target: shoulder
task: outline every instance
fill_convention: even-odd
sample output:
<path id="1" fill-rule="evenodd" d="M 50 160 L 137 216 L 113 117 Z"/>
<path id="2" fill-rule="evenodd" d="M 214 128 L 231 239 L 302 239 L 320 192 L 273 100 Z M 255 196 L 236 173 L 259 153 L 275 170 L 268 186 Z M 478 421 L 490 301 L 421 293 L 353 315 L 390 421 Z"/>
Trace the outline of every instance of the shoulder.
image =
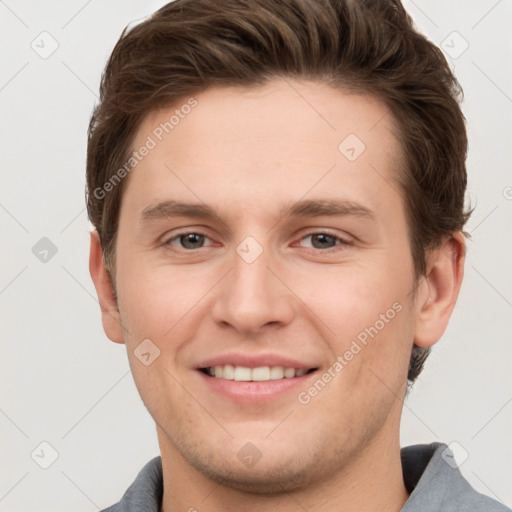
<path id="1" fill-rule="evenodd" d="M 462 475 L 451 450 L 445 443 L 434 443 L 427 445 L 416 445 L 402 449 L 402 464 L 405 484 L 411 495 L 401 512 L 412 512 L 416 511 L 431 512 L 511 512 L 511 510 L 501 503 L 476 491 Z"/>
<path id="2" fill-rule="evenodd" d="M 156 457 L 148 462 L 138 474 L 134 481 L 127 490 L 120 501 L 106 509 L 100 512 L 159 512 L 160 510 L 163 492 L 163 483 L 161 457 Z"/>

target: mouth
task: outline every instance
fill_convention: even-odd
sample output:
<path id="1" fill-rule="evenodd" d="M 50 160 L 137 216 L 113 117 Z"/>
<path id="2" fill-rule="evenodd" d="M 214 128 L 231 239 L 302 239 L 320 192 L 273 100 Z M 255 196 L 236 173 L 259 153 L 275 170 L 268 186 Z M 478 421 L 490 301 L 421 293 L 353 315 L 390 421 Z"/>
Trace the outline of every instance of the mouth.
<path id="1" fill-rule="evenodd" d="M 317 368 L 309 368 L 311 369 L 279 366 L 270 366 L 250 367 L 227 364 L 201 368 L 199 370 L 210 378 L 219 379 L 230 381 L 245 382 L 258 382 L 273 381 L 287 379 L 292 379 L 302 377 L 317 370 Z"/>
<path id="2" fill-rule="evenodd" d="M 195 375 L 200 377 L 199 381 L 204 390 L 231 403 L 260 406 L 276 400 L 293 400 L 293 394 L 308 386 L 311 380 L 314 379 L 320 367 L 318 363 L 319 359 L 301 360 L 291 358 L 284 354 L 268 353 L 229 352 L 221 355 L 220 354 L 199 362 L 195 368 Z"/>

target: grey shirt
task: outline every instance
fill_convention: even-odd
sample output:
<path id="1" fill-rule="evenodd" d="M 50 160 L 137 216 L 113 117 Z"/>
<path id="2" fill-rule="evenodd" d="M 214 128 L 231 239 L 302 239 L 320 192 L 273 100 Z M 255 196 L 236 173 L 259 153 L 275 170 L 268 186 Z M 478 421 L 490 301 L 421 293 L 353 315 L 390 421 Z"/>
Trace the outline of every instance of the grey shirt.
<path id="1" fill-rule="evenodd" d="M 461 474 L 447 445 L 440 443 L 434 443 L 427 445 L 415 445 L 401 449 L 402 466 L 405 486 L 410 495 L 401 512 L 511 512 L 511 510 L 500 503 L 475 491 Z M 156 457 L 142 469 L 119 503 L 101 512 L 160 512 L 163 492 L 163 483 L 161 457 Z"/>

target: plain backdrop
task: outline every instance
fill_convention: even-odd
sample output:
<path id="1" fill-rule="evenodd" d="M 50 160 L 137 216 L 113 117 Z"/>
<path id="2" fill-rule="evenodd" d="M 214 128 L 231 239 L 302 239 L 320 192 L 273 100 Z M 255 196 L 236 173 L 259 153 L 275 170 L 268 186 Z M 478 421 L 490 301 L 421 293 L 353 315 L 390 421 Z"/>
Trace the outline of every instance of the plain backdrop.
<path id="1" fill-rule="evenodd" d="M 0 5 L 0 127 L 1 155 L 0 220 L 2 240 L 0 286 L 1 342 L 0 375 L 0 511 L 19 512 L 93 512 L 117 501 L 145 463 L 158 453 L 155 428 L 138 395 L 131 376 L 124 346 L 111 343 L 103 333 L 95 292 L 88 271 L 89 226 L 84 203 L 86 130 L 104 64 L 125 25 L 136 22 L 163 5 L 162 1 L 91 0 L 49 1 L 1 0 Z M 467 230 L 471 233 L 464 286 L 449 329 L 435 348 L 426 368 L 404 405 L 402 444 L 442 441 L 453 444 L 463 475 L 480 491 L 512 507 L 512 379 L 511 375 L 512 343 L 512 114 L 512 2 L 508 0 L 417 0 L 404 3 L 419 28 L 446 53 L 466 93 L 463 108 L 468 124 L 470 142 L 468 197 L 476 208 Z"/>

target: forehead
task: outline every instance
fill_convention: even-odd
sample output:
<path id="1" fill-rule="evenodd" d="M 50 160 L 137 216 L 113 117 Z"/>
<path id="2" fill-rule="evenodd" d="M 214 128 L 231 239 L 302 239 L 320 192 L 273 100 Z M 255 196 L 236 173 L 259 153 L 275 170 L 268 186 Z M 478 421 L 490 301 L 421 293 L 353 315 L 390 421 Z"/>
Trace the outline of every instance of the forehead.
<path id="1" fill-rule="evenodd" d="M 289 202 L 314 190 L 323 194 L 328 191 L 348 196 L 355 193 L 364 196 L 381 189 L 381 202 L 390 194 L 396 201 L 398 185 L 393 186 L 400 152 L 394 133 L 393 119 L 385 105 L 371 95 L 349 94 L 321 83 L 276 79 L 263 86 L 210 88 L 191 98 L 183 98 L 171 107 L 152 112 L 141 122 L 132 149 L 136 151 L 145 146 L 152 146 L 130 175 L 126 193 L 133 207 L 141 211 L 150 200 L 163 199 L 165 195 L 186 195 L 190 199 L 235 205 L 238 195 L 242 204 L 258 206 L 262 201 Z"/>
<path id="2" fill-rule="evenodd" d="M 176 101 L 173 106 L 153 111 L 145 117 L 138 130 L 135 143 L 143 142 L 145 136 L 152 133 L 159 142 L 172 144 L 172 135 L 179 133 L 184 137 L 191 134 L 195 137 L 207 134 L 208 138 L 228 138 L 231 146 L 250 136 L 268 138 L 278 135 L 284 144 L 298 138 L 310 137 L 313 132 L 326 137 L 326 142 L 332 140 L 336 148 L 340 138 L 350 133 L 357 135 L 362 141 L 371 144 L 378 138 L 391 135 L 390 130 L 394 127 L 392 115 L 386 105 L 374 95 L 350 93 L 340 88 L 335 88 L 320 82 L 294 80 L 286 78 L 276 78 L 264 85 L 245 87 L 212 87 L 194 96 L 183 97 Z"/>

